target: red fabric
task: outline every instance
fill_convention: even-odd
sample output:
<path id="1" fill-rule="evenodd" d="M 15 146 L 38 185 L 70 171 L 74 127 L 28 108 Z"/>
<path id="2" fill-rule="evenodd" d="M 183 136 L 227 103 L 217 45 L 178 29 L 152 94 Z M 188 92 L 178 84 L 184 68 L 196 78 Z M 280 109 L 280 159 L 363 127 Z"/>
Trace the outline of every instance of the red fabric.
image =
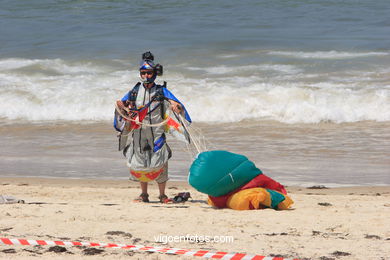
<path id="1" fill-rule="evenodd" d="M 131 111 L 137 115 L 131 117 L 134 119 L 138 117 L 138 121 L 141 122 L 143 121 L 146 116 L 148 111 L 148 107 L 145 107 L 139 111 Z M 130 121 L 130 129 L 137 129 L 141 126 L 140 125 L 133 121 Z"/>
<path id="2" fill-rule="evenodd" d="M 149 107 L 145 107 L 147 108 L 140 109 L 142 110 L 137 113 L 139 113 L 138 117 L 139 115 L 139 121 L 142 122 L 146 116 L 148 112 Z"/>
<path id="3" fill-rule="evenodd" d="M 245 185 L 240 188 L 240 190 L 251 188 L 259 187 L 274 190 L 280 192 L 286 195 L 287 195 L 287 193 L 283 185 L 267 176 L 263 174 L 261 174 L 257 176 Z"/>
<path id="4" fill-rule="evenodd" d="M 263 174 L 260 174 L 254 178 L 246 184 L 227 194 L 222 196 L 214 197 L 209 195 L 209 198 L 217 208 L 225 208 L 226 206 L 227 201 L 230 196 L 235 193 L 242 190 L 247 189 L 259 187 L 274 190 L 282 193 L 286 195 L 287 195 L 287 193 L 283 185 L 279 183 L 267 176 Z"/>
<path id="5" fill-rule="evenodd" d="M 178 130 L 180 126 L 179 123 L 178 123 L 174 120 L 171 118 L 169 118 L 168 122 L 167 120 L 167 125 L 174 127 L 177 131 Z"/>

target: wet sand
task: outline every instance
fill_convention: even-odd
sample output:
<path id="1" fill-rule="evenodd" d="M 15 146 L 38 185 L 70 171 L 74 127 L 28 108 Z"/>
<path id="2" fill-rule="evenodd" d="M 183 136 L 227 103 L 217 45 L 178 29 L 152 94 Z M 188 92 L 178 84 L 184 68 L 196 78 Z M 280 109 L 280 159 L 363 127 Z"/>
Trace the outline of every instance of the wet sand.
<path id="1" fill-rule="evenodd" d="M 343 124 L 326 123 L 289 125 L 270 121 L 244 121 L 233 124 L 193 124 L 207 140 L 208 149 L 221 149 L 245 155 L 257 165 L 264 173 L 285 185 L 301 186 L 326 185 L 332 187 L 390 185 L 390 130 L 390 123 L 366 122 Z M 128 179 L 129 174 L 123 155 L 117 151 L 117 141 L 116 134 L 110 122 L 97 124 L 73 124 L 56 122 L 52 124 L 45 122 L 46 124 L 0 125 L 0 140 L 2 147 L 0 154 L 1 177 L 44 177 L 59 178 Z M 193 158 L 182 143 L 170 137 L 168 141 L 173 151 L 169 171 L 171 180 L 185 181 Z"/>
<path id="2" fill-rule="evenodd" d="M 277 211 L 271 209 L 252 211 L 236 211 L 228 209 L 217 210 L 206 204 L 207 197 L 183 182 L 168 182 L 167 194 L 171 197 L 182 191 L 189 191 L 193 198 L 182 204 L 160 204 L 157 199 L 158 191 L 156 184 L 151 184 L 149 191 L 151 203 L 137 203 L 132 200 L 139 195 L 138 183 L 126 180 L 101 180 L 83 179 L 79 180 L 46 178 L 0 178 L 0 194 L 13 196 L 24 200 L 25 204 L 2 204 L 0 214 L 0 237 L 68 241 L 103 242 L 173 247 L 187 249 L 232 252 L 307 259 L 389 259 L 390 245 L 390 231 L 389 227 L 390 211 L 390 187 L 360 187 L 326 188 L 320 185 L 309 188 L 299 187 L 287 187 L 289 194 L 295 202 L 291 210 Z M 189 257 L 174 256 L 157 253 L 134 252 L 122 249 L 76 247 L 24 246 L 7 246 L 1 245 L 0 250 L 0 259 L 80 259 L 129 259 L 193 259 Z M 231 243 L 194 242 L 194 241 L 171 242 L 167 244 L 157 243 L 154 238 L 160 236 L 184 236 L 188 234 L 201 236 L 232 236 L 235 240 Z"/>

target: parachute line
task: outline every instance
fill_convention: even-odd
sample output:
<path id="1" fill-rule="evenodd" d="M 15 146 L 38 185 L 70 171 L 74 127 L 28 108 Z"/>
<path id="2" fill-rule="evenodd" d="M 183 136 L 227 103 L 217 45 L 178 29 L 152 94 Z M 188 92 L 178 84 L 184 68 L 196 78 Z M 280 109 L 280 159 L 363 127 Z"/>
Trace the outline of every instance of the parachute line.
<path id="1" fill-rule="evenodd" d="M 185 120 L 181 114 L 178 114 L 178 116 L 183 125 L 183 127 L 188 134 L 190 138 L 190 142 L 187 145 L 187 147 L 190 152 L 192 151 L 192 156 L 195 157 L 200 153 L 201 153 L 208 150 L 205 137 L 201 134 L 200 130 L 196 128 L 191 125 L 186 125 Z M 195 148 L 196 152 L 194 152 L 192 148 Z"/>

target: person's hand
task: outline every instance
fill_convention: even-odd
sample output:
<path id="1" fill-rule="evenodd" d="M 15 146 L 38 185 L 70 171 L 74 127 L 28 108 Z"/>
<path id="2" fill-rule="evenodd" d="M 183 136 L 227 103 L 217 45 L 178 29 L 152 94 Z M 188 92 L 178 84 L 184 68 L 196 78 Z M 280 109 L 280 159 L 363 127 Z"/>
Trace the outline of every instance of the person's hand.
<path id="1" fill-rule="evenodd" d="M 130 112 L 128 111 L 134 109 L 134 103 L 127 100 L 123 102 L 124 107 L 125 107 L 127 112 Z"/>
<path id="2" fill-rule="evenodd" d="M 178 113 L 178 114 L 182 112 L 182 107 L 180 103 L 170 100 L 171 105 L 171 109 L 176 113 Z"/>

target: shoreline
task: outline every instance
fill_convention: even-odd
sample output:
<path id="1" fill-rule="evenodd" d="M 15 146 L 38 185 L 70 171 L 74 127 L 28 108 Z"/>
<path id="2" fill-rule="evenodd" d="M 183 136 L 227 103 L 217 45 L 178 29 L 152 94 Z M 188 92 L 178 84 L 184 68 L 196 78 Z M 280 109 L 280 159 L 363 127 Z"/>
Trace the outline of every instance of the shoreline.
<path id="1" fill-rule="evenodd" d="M 101 187 L 109 185 L 109 186 L 114 188 L 139 187 L 138 181 L 129 180 L 128 178 L 124 179 L 117 179 L 71 178 L 40 177 L 4 177 L 0 176 L 0 185 L 21 185 L 19 186 L 28 185 L 44 185 L 68 187 L 78 186 L 79 187 Z M 333 194 L 346 195 L 358 189 L 364 192 L 374 193 L 375 192 L 385 192 L 390 191 L 390 185 L 345 185 L 336 187 L 332 186 L 317 184 L 315 184 L 310 186 L 284 185 L 289 192 L 300 193 L 307 191 L 315 191 L 320 194 Z M 189 185 L 187 181 L 175 180 L 168 180 L 167 185 L 167 189 L 171 186 L 194 190 L 194 188 Z M 156 182 L 150 182 L 149 185 L 157 188 Z"/>
<path id="2" fill-rule="evenodd" d="M 192 250 L 203 250 L 275 256 L 286 258 L 315 259 L 385 259 L 390 251 L 390 232 L 387 227 L 390 216 L 390 186 L 362 187 L 324 188 L 320 186 L 311 188 L 287 186 L 287 190 L 294 202 L 291 210 L 278 211 L 270 209 L 242 211 L 227 209 L 214 209 L 206 203 L 207 195 L 198 192 L 185 182 L 168 181 L 166 192 L 169 198 L 180 192 L 186 191 L 191 193 L 192 199 L 184 203 L 172 204 L 162 204 L 158 202 L 158 186 L 152 182 L 149 189 L 151 203 L 137 203 L 132 201 L 141 193 L 138 183 L 133 181 L 113 180 L 26 178 L 0 178 L 0 194 L 12 196 L 24 200 L 25 204 L 0 204 L 0 237 L 17 239 L 75 241 L 106 243 L 137 244 L 147 246 L 177 248 Z M 37 258 L 42 259 L 71 259 L 87 257 L 92 250 L 93 259 L 113 258 L 126 259 L 130 257 L 138 259 L 198 259 L 198 257 L 189 257 L 96 247 L 94 250 L 83 247 L 57 248 L 58 252 L 50 246 L 8 246 L 0 245 L 0 258 L 15 259 Z M 162 243 L 156 237 L 187 236 L 230 236 L 235 239 L 230 243 L 221 243 L 185 241 Z"/>

